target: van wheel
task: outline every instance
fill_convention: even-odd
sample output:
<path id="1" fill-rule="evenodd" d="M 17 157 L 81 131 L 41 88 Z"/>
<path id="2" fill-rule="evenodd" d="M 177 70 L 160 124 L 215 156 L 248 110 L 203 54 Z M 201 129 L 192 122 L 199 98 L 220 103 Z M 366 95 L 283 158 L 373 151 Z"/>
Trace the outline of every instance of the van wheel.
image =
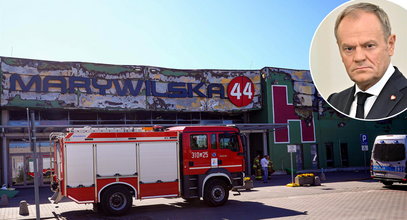
<path id="1" fill-rule="evenodd" d="M 210 206 L 214 207 L 215 206 L 220 206 L 224 204 L 228 199 L 229 195 L 229 192 L 226 183 L 223 181 L 215 179 L 216 180 L 211 180 L 210 182 L 205 185 L 205 189 L 203 198 L 206 203 Z"/>
<path id="2" fill-rule="evenodd" d="M 109 215 L 120 215 L 124 214 L 129 210 L 132 205 L 132 197 L 129 191 L 126 187 L 120 186 L 113 186 L 111 187 L 110 187 L 102 194 L 100 206 L 103 211 L 104 212 Z"/>
<path id="3" fill-rule="evenodd" d="M 392 183 L 394 182 L 386 181 L 381 182 L 386 186 L 390 186 L 394 184 Z"/>

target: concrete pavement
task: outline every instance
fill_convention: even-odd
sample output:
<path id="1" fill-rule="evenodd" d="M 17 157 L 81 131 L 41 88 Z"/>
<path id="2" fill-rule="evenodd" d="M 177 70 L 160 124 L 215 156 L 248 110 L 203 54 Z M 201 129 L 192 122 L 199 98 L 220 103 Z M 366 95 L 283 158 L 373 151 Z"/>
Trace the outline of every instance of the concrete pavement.
<path id="1" fill-rule="evenodd" d="M 131 209 L 129 215 L 118 217 L 108 217 L 92 212 L 92 205 L 80 205 L 67 199 L 56 205 L 50 204 L 47 199 L 53 193 L 47 188 L 40 188 L 41 202 L 41 219 L 171 219 L 248 219 L 271 219 L 277 218 L 300 219 L 363 219 L 379 209 L 374 205 L 380 201 L 383 205 L 379 206 L 381 215 L 367 219 L 383 219 L 380 217 L 387 217 L 384 219 L 400 219 L 406 215 L 399 210 L 407 210 L 407 186 L 395 186 L 394 190 L 388 190 L 379 183 L 369 179 L 368 171 L 332 172 L 325 173 L 327 180 L 319 187 L 285 187 L 291 180 L 291 175 L 274 175 L 267 185 L 259 181 L 255 183 L 255 188 L 251 191 L 243 191 L 241 196 L 230 195 L 230 201 L 224 206 L 216 208 L 216 212 L 202 204 L 189 204 L 180 199 L 157 199 L 137 201 L 132 204 L 138 206 Z M 0 208 L 0 219 L 35 219 L 34 189 L 19 189 L 21 193 L 9 201 L 9 206 Z M 18 213 L 20 200 L 26 200 L 29 204 L 30 216 L 20 216 Z M 360 205 L 360 212 L 351 211 Z M 391 203 L 383 201 L 393 197 Z M 404 198 L 400 193 L 405 194 Z M 208 213 L 208 209 L 213 211 Z"/>

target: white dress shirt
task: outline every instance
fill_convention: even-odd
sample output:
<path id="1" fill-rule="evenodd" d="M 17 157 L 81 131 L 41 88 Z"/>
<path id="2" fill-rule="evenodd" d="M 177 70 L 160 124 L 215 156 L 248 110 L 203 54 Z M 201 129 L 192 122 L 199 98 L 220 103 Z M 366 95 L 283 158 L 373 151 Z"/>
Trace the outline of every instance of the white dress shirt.
<path id="1" fill-rule="evenodd" d="M 366 117 L 368 114 L 374 103 L 378 97 L 380 93 L 389 79 L 395 71 L 395 69 L 391 63 L 390 63 L 385 73 L 381 79 L 374 85 L 365 91 L 361 90 L 357 85 L 355 87 L 354 100 L 352 103 L 349 116 L 354 117 L 356 117 L 357 99 L 357 93 L 361 91 L 371 94 L 372 96 L 368 97 L 366 100 L 364 107 L 364 113 L 365 113 L 364 117 Z"/>
<path id="2" fill-rule="evenodd" d="M 268 163 L 269 163 L 267 159 L 264 157 L 263 157 L 260 162 L 261 162 L 261 166 L 264 168 L 268 167 Z"/>

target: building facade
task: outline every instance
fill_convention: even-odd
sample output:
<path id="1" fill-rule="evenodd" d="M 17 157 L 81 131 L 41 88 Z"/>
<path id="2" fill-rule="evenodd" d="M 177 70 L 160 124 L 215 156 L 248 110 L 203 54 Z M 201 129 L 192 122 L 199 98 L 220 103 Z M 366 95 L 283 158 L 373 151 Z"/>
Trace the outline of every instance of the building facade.
<path id="1" fill-rule="evenodd" d="M 33 184 L 32 172 L 33 168 L 33 152 L 28 141 L 28 124 L 27 109 L 33 110 L 35 114 L 37 149 L 39 153 L 39 170 L 43 170 L 42 184 L 46 184 L 49 180 L 50 158 L 52 151 L 49 146 L 48 135 L 52 132 L 63 131 L 68 127 L 99 126 L 134 126 L 212 124 L 237 124 L 249 123 L 249 112 L 258 111 L 262 108 L 261 85 L 260 70 L 182 70 L 145 66 L 113 65 L 73 62 L 57 62 L 37 60 L 0 57 L 1 99 L 1 176 L 0 183 L 4 183 L 14 186 L 29 186 Z"/>
<path id="2" fill-rule="evenodd" d="M 270 154 L 276 170 L 284 170 L 290 167 L 290 155 L 287 151 L 287 145 L 294 145 L 297 150 L 294 154 L 295 169 L 300 170 L 328 168 L 357 167 L 365 166 L 369 162 L 370 151 L 362 152 L 360 145 L 360 134 L 368 135 L 370 149 L 376 134 L 407 133 L 406 113 L 401 114 L 393 119 L 375 122 L 362 122 L 344 117 L 328 106 L 319 95 L 312 82 L 309 71 L 266 67 L 260 70 L 182 70 L 157 67 L 129 65 L 114 65 L 74 62 L 60 62 L 0 57 L 1 101 L 1 170 L 0 183 L 17 187 L 32 186 L 33 152 L 28 141 L 27 116 L 27 109 L 34 110 L 39 161 L 39 169 L 43 171 L 42 184 L 49 183 L 51 147 L 50 149 L 48 137 L 51 132 L 63 131 L 68 127 L 99 126 L 136 126 L 204 124 L 236 124 L 241 126 L 242 131 L 248 138 L 247 146 L 248 173 L 251 173 L 251 162 L 257 154 Z"/>
<path id="3" fill-rule="evenodd" d="M 407 111 L 394 118 L 380 121 L 368 122 L 352 119 L 344 116 L 333 109 L 321 98 L 313 83 L 309 71 L 304 71 L 276 68 L 265 68 L 261 70 L 263 87 L 264 106 L 256 118 L 251 117 L 252 121 L 261 121 L 265 123 L 289 123 L 288 128 L 276 130 L 268 135 L 268 150 L 276 170 L 285 170 L 290 167 L 290 153 L 288 153 L 287 145 L 295 145 L 297 151 L 293 154 L 295 170 L 313 170 L 323 168 L 346 168 L 351 167 L 368 168 L 370 161 L 370 156 L 372 145 L 376 136 L 386 134 L 407 134 Z M 361 136 L 368 138 L 368 150 L 362 152 L 361 141 Z M 254 152 L 262 149 L 251 149 Z"/>

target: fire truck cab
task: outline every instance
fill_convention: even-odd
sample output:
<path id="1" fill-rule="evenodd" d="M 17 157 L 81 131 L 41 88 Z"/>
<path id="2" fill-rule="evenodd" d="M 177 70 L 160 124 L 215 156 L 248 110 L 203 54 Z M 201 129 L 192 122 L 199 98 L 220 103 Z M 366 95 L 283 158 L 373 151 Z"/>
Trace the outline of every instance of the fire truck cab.
<path id="1" fill-rule="evenodd" d="M 226 126 L 186 126 L 184 127 L 174 127 L 164 130 L 156 131 L 151 128 L 78 128 L 68 129 L 68 133 L 52 133 L 50 137 L 54 146 L 53 162 L 55 171 L 53 175 L 51 187 L 55 193 L 50 200 L 56 204 L 65 196 L 79 203 L 93 203 L 95 208 L 108 214 L 117 215 L 126 213 L 132 205 L 133 198 L 140 199 L 171 197 L 182 197 L 188 201 L 201 198 L 210 206 L 221 206 L 228 200 L 229 190 L 242 188 L 244 181 L 245 160 L 242 140 L 238 128 Z"/>

